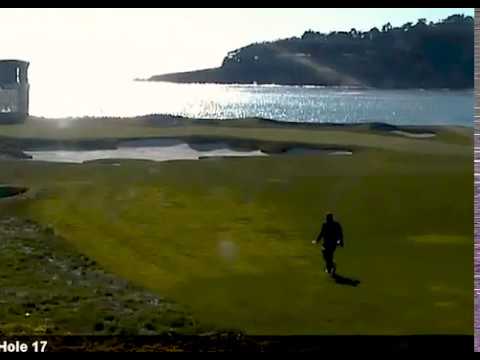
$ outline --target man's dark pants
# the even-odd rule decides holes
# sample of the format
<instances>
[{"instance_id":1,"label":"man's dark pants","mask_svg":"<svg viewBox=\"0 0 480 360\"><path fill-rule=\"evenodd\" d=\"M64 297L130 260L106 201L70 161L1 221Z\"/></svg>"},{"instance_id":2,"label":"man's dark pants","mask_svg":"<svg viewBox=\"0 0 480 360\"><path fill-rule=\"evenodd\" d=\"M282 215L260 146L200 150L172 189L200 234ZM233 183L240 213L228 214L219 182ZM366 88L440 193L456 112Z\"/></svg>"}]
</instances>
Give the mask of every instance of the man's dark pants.
<instances>
[{"instance_id":1,"label":"man's dark pants","mask_svg":"<svg viewBox=\"0 0 480 360\"><path fill-rule=\"evenodd\" d=\"M323 247L322 252L325 262L328 273L332 273L332 270L334 270L335 266L333 258L336 247L337 246L326 246L328 247Z\"/></svg>"}]
</instances>

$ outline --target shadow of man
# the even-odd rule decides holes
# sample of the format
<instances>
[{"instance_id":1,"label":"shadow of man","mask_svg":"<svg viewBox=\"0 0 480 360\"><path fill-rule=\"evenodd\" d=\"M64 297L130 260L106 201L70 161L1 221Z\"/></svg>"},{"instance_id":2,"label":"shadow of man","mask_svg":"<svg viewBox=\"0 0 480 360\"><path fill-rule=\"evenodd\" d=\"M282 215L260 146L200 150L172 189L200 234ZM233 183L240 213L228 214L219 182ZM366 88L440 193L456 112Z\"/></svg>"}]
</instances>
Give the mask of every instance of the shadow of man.
<instances>
[{"instance_id":1,"label":"shadow of man","mask_svg":"<svg viewBox=\"0 0 480 360\"><path fill-rule=\"evenodd\" d=\"M333 273L335 274L332 274L332 277L337 284L342 285L356 287L360 284L360 281L359 280L346 277L342 276L337 273Z\"/></svg>"}]
</instances>

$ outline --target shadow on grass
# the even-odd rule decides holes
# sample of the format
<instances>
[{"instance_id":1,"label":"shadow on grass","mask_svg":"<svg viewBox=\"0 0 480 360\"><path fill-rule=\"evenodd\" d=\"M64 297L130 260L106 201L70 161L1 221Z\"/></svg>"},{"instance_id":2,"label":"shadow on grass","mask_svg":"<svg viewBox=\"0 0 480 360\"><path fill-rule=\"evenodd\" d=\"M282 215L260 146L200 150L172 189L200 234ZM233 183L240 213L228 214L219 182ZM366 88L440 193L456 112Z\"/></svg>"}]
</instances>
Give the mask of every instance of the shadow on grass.
<instances>
[{"instance_id":1,"label":"shadow on grass","mask_svg":"<svg viewBox=\"0 0 480 360\"><path fill-rule=\"evenodd\" d=\"M342 285L356 287L360 284L360 281L359 280L346 277L342 276L338 274L333 274L332 277L337 284Z\"/></svg>"}]
</instances>

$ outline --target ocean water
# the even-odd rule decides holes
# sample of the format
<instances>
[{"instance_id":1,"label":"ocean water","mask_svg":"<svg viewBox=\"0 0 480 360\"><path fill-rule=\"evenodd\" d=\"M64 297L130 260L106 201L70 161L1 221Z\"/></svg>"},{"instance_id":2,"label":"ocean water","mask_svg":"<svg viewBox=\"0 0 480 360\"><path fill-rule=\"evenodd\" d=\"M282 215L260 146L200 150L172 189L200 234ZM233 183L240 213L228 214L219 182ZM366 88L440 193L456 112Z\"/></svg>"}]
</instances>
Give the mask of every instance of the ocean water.
<instances>
[{"instance_id":1,"label":"ocean water","mask_svg":"<svg viewBox=\"0 0 480 360\"><path fill-rule=\"evenodd\" d=\"M30 94L30 113L35 116L55 118L91 116L114 116L125 117L150 114L172 114L198 118L213 118L217 119L250 117L252 116L294 122L335 122L339 123L352 122L377 121L400 125L411 124L427 125L432 124L451 124L473 126L474 110L474 90L384 90L345 88L337 87L257 85L180 84L161 82L110 81L92 83L85 81L66 82L58 81L56 83L32 82Z\"/></svg>"}]
</instances>

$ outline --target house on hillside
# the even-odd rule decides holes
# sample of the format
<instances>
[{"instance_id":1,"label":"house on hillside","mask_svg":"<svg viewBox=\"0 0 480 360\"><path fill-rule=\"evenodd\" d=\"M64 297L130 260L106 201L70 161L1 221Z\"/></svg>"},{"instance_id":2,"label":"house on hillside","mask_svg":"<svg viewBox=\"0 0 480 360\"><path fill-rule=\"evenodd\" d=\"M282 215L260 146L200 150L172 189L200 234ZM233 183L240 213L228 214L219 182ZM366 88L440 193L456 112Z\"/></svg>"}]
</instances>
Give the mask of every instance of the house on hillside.
<instances>
[{"instance_id":1,"label":"house on hillside","mask_svg":"<svg viewBox=\"0 0 480 360\"><path fill-rule=\"evenodd\" d=\"M23 121L27 118L29 111L29 94L28 71L29 63L24 61L16 60L0 60L0 123L17 122Z\"/></svg>"}]
</instances>

